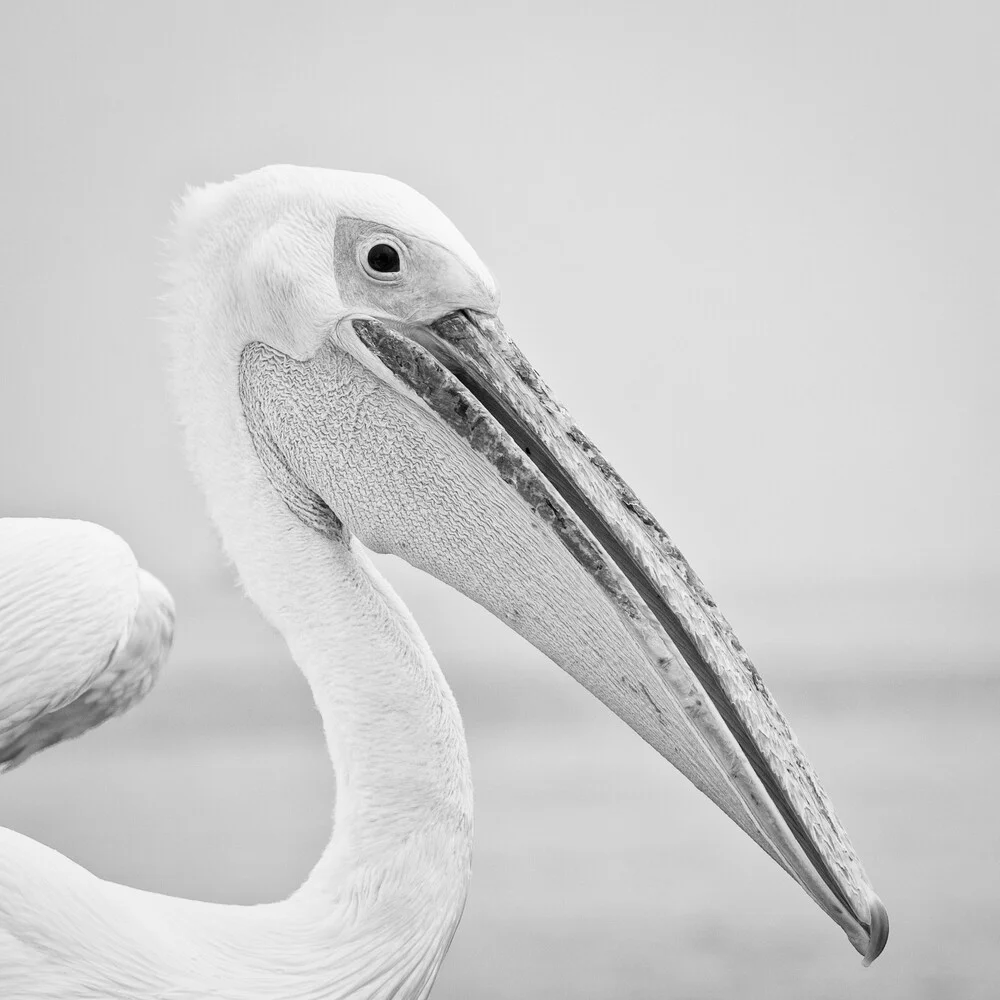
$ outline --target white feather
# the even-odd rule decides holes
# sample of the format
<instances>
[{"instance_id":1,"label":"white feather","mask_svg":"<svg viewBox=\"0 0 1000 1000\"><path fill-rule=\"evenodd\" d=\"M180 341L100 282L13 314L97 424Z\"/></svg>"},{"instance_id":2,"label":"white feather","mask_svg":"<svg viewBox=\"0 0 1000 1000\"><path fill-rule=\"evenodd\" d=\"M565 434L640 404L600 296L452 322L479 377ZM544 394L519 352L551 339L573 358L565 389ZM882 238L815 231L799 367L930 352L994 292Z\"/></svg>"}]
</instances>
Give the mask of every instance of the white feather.
<instances>
[{"instance_id":1,"label":"white feather","mask_svg":"<svg viewBox=\"0 0 1000 1000\"><path fill-rule=\"evenodd\" d=\"M44 747L79 734L125 711L148 693L171 646L174 611L170 595L156 579L138 567L129 546L112 532L88 522L39 519L0 519L0 762L10 769Z\"/></svg>"}]
</instances>

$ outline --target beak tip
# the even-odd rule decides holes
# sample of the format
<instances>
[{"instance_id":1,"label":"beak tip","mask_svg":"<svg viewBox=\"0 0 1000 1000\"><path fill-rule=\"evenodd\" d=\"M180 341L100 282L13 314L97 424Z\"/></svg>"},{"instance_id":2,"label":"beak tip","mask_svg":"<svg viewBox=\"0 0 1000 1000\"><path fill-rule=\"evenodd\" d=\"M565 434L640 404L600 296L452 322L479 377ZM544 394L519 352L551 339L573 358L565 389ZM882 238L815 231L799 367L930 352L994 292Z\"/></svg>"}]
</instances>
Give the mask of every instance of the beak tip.
<instances>
[{"instance_id":1,"label":"beak tip","mask_svg":"<svg viewBox=\"0 0 1000 1000\"><path fill-rule=\"evenodd\" d=\"M864 956L863 966L867 968L877 959L884 949L888 938L889 930L889 921L887 911L885 907L877 896L872 894L869 905L870 915L869 940L867 950Z\"/></svg>"}]
</instances>

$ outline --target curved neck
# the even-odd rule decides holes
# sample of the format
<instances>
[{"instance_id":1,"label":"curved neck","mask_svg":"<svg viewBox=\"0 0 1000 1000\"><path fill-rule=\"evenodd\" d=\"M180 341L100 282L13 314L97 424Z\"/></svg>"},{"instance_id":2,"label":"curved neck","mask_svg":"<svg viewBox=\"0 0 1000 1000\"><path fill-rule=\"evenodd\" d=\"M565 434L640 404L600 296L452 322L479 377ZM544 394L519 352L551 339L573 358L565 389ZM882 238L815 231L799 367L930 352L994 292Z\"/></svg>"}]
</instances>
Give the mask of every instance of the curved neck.
<instances>
[{"instance_id":1,"label":"curved neck","mask_svg":"<svg viewBox=\"0 0 1000 1000\"><path fill-rule=\"evenodd\" d=\"M294 601L287 579L282 583L283 607L267 609L284 633L292 653L310 685L322 719L338 785L332 839L300 893L339 898L351 893L351 906L363 908L393 894L427 908L435 902L427 894L464 898L471 854L472 796L467 750L457 706L430 649L405 607L381 578L357 543L336 543L314 536L308 543L312 550L304 564L300 552L296 569L311 600Z\"/></svg>"},{"instance_id":2,"label":"curved neck","mask_svg":"<svg viewBox=\"0 0 1000 1000\"><path fill-rule=\"evenodd\" d=\"M430 842L448 842L466 878L471 824L471 788L466 745L456 704L433 656L411 616L352 539L334 540L311 529L291 512L258 457L238 392L241 347L229 328L233 320L226 306L179 288L173 335L175 395L186 431L189 456L222 541L252 599L284 637L310 685L323 720L338 787L333 839L307 884L353 879L399 861L399 853L420 847L424 864L439 855ZM414 871L412 881L419 885L422 873Z\"/></svg>"},{"instance_id":3,"label":"curved neck","mask_svg":"<svg viewBox=\"0 0 1000 1000\"><path fill-rule=\"evenodd\" d=\"M326 538L299 521L280 498L257 459L238 400L220 405L219 397L205 392L200 398L215 412L188 409L190 454L224 544L250 596L284 638L310 686L321 715L337 783L332 839L304 885L287 901L240 915L229 908L204 913L205 930L223 952L239 957L230 974L255 986L272 982L281 995L297 997L293 981L312 989L323 983L323 996L387 996L402 983L407 997L426 996L463 911L471 866L472 792L467 749L457 706L429 647L405 607L379 575L357 542Z\"/></svg>"},{"instance_id":4,"label":"curved neck","mask_svg":"<svg viewBox=\"0 0 1000 1000\"><path fill-rule=\"evenodd\" d=\"M265 995L343 997L426 997L464 909L471 867L472 793L467 750L457 705L429 648L405 607L378 574L358 544L331 541L305 527L268 496L251 505L257 519L272 520L273 531L250 547L251 531L222 531L252 598L282 634L310 686L321 715L337 783L332 839L303 886L286 901L237 913L229 907L207 913L206 935L220 954L238 956L228 983L245 983L248 996Z\"/></svg>"},{"instance_id":5,"label":"curved neck","mask_svg":"<svg viewBox=\"0 0 1000 1000\"><path fill-rule=\"evenodd\" d=\"M271 494L253 504L255 520L271 522L268 534L259 533L252 553L243 550L242 538L223 532L251 597L282 634L308 682L321 716L338 786L332 840L301 891L333 899L351 898L353 908L361 910L390 891L401 896L439 890L464 898L471 846L471 779L462 724L454 698L426 642L406 608L373 567L356 540L338 541L323 537L296 520Z\"/></svg>"}]
</instances>

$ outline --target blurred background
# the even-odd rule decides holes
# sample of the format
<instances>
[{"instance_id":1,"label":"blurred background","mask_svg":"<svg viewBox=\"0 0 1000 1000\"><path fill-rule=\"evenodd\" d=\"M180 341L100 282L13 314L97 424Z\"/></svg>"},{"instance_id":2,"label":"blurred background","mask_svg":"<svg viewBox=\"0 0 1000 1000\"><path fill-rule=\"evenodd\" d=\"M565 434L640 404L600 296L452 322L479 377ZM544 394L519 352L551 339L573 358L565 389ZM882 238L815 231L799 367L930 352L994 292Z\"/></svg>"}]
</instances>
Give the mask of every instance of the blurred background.
<instances>
[{"instance_id":1,"label":"blurred background","mask_svg":"<svg viewBox=\"0 0 1000 1000\"><path fill-rule=\"evenodd\" d=\"M1000 551L997 444L1000 9L994 4L652 4L234 2L6 2L0 15L0 303L0 512L97 520L122 534L175 594L180 616L175 654L157 691L128 717L49 753L2 780L0 822L46 842L104 877L170 893L241 903L278 898L302 881L328 837L334 789L315 711L283 644L239 593L187 471L162 378L159 266L172 203L185 188L279 161L392 174L431 197L463 230L501 282L504 322L564 403L679 543L749 647L830 792L893 922L888 949L867 971L837 929L733 824L580 688L473 604L393 559L377 560L420 621L458 695L467 725L477 789L477 849L471 901L434 995L439 998L995 997L1000 989L1000 818L995 767L1000 745Z\"/></svg>"}]
</instances>

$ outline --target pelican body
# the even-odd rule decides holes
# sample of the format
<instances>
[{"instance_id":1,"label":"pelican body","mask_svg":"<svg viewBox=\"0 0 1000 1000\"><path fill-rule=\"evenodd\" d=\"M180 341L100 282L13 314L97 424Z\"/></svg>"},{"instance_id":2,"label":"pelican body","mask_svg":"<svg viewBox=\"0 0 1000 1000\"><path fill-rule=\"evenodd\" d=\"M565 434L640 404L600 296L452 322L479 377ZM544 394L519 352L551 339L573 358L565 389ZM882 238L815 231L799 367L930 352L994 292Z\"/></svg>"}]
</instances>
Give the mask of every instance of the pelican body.
<instances>
[{"instance_id":1,"label":"pelican body","mask_svg":"<svg viewBox=\"0 0 1000 1000\"><path fill-rule=\"evenodd\" d=\"M332 838L304 884L283 902L245 907L177 899L102 881L53 851L10 831L0 831L0 995L25 1000L136 1000L422 998L428 995L463 911L470 873L473 789L461 719L444 677L413 619L367 558L366 550L396 554L481 603L567 671L692 781L798 882L870 962L886 943L888 920L821 786L753 665L702 584L660 526L577 427L506 333L498 318L497 285L474 251L448 219L413 190L386 177L282 166L189 193L177 213L168 279L173 387L191 463L224 546L250 596L285 639L318 705L338 785ZM147 690L169 644L172 609L164 590L139 572L121 540L79 522L9 521L0 532L0 754L11 762L114 714ZM121 654L129 664L130 693L109 697L108 666ZM100 711L64 713L82 698L101 705ZM23 623L15 643L3 644L14 620Z\"/></svg>"}]
</instances>

